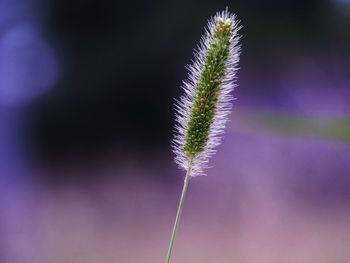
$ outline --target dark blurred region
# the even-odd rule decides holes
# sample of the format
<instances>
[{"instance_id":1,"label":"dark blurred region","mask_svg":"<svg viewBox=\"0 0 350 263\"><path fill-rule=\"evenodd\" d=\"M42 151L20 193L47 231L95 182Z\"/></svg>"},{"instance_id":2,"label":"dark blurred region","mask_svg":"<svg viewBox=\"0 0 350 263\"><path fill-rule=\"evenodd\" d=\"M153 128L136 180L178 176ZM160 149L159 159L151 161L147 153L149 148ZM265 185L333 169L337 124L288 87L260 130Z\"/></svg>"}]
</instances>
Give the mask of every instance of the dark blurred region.
<instances>
[{"instance_id":1,"label":"dark blurred region","mask_svg":"<svg viewBox=\"0 0 350 263\"><path fill-rule=\"evenodd\" d=\"M346 71L349 58L349 35L345 29L349 22L348 14L342 10L349 7L346 2L318 1L237 1L230 3L226 1L209 1L141 2L132 7L117 1L52 1L45 1L45 15L42 24L46 40L53 46L60 66L60 77L48 93L32 103L28 125L41 158L48 160L63 158L68 153L74 152L94 154L111 146L125 150L130 149L157 149L168 150L173 126L173 98L179 96L181 81L187 76L183 65L190 62L192 50L203 32L203 26L210 15L228 6L233 10L239 10L238 15L244 26L241 32L243 49L240 79L243 87L236 91L240 106L272 108L289 111L299 110L298 93L313 93L316 98L304 103L309 104L302 112L314 107L337 112L337 108L349 110L347 105L327 105L327 102L317 101L319 90L323 93L330 89L318 84L326 79L332 87L331 93L336 93L337 89L349 96Z\"/></svg>"},{"instance_id":2,"label":"dark blurred region","mask_svg":"<svg viewBox=\"0 0 350 263\"><path fill-rule=\"evenodd\" d=\"M241 33L242 52L233 112L222 143L213 159L207 177L192 179L174 256L174 262L240 262L244 263L317 262L350 262L350 228L350 73L350 0L306 1L277 0L273 1L184 1L122 2L106 0L0 0L0 263L92 262L161 262L164 257L184 173L175 166L170 144L174 125L174 99L182 95L181 82L188 74L184 67L193 57L192 50L198 43L208 18L226 7L236 13L243 26Z\"/></svg>"}]
</instances>

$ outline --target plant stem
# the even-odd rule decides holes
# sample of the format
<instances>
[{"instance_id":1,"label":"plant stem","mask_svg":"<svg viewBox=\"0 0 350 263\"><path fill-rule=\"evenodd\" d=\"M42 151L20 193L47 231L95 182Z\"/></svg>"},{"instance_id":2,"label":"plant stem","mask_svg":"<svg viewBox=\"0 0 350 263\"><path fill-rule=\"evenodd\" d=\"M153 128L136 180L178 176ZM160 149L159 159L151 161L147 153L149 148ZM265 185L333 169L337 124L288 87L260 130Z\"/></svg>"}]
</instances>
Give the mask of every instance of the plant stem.
<instances>
[{"instance_id":1,"label":"plant stem","mask_svg":"<svg viewBox=\"0 0 350 263\"><path fill-rule=\"evenodd\" d=\"M191 159L188 167L184 181L184 183L180 199L177 212L175 221L169 245L166 259L166 263L170 263L170 260L173 249L174 242L176 237L176 233L179 225L180 219L182 212L187 191L188 186L190 179L190 173L192 166L192 159Z\"/></svg>"}]
</instances>

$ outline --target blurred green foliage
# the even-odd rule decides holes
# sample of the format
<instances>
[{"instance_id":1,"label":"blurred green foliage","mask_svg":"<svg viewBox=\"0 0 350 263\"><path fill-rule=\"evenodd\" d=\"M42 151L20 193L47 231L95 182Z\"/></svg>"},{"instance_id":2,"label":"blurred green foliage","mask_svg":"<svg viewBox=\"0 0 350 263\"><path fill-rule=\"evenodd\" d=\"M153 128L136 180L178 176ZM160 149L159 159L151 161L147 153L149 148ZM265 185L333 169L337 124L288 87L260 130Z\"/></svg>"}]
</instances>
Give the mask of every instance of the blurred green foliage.
<instances>
[{"instance_id":1,"label":"blurred green foliage","mask_svg":"<svg viewBox=\"0 0 350 263\"><path fill-rule=\"evenodd\" d=\"M271 131L288 135L303 135L313 137L329 138L339 140L350 141L350 119L345 117L313 117L288 113L278 113L264 112L262 113L249 113L247 117L252 124L257 125L261 128L266 129Z\"/></svg>"}]
</instances>

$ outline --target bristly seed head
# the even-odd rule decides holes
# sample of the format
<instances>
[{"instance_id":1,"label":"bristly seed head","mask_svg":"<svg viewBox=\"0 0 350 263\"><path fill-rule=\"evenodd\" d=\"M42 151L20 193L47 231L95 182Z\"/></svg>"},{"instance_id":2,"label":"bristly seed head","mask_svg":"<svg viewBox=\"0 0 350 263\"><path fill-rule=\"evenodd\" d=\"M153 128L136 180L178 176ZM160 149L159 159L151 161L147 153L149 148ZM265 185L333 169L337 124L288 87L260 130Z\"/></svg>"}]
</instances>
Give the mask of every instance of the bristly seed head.
<instances>
[{"instance_id":1,"label":"bristly seed head","mask_svg":"<svg viewBox=\"0 0 350 263\"><path fill-rule=\"evenodd\" d=\"M199 48L195 52L195 60L193 65L189 66L189 79L184 82L184 86L185 94L177 104L177 132L175 136L173 148L176 155L175 160L183 169L188 169L189 163L192 162L192 167L191 176L203 174L203 169L207 167L209 157L215 153L215 148L220 142L220 137L227 121L227 116L231 110L231 103L232 97L229 93L234 89L235 85L234 80L239 58L240 48L238 45L238 23L233 15L226 10L217 14L209 21L206 33L202 38Z\"/></svg>"}]
</instances>

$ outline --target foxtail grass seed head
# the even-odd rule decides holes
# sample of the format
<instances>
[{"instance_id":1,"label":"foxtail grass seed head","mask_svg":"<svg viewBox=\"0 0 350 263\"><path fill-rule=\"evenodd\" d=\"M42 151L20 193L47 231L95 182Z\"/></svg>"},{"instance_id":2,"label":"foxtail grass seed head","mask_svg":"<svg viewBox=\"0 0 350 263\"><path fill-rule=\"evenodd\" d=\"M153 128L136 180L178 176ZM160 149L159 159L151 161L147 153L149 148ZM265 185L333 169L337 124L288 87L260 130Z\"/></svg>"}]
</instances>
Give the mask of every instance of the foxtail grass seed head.
<instances>
[{"instance_id":1,"label":"foxtail grass seed head","mask_svg":"<svg viewBox=\"0 0 350 263\"><path fill-rule=\"evenodd\" d=\"M209 20L205 33L200 42L200 44L194 52L195 58L191 65L188 66L189 74L188 79L183 82L183 88L185 93L176 104L176 131L173 143L173 150L175 154L175 160L178 165L186 171L191 165L191 176L204 175L204 168L208 167L209 158L216 152L215 148L220 144L221 138L232 107L231 102L233 98L230 94L235 87L236 72L239 60L240 48L238 43L239 37L238 32L240 28L235 16L227 10L219 12Z\"/></svg>"}]
</instances>

